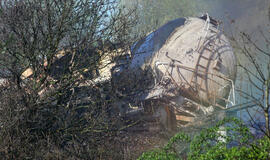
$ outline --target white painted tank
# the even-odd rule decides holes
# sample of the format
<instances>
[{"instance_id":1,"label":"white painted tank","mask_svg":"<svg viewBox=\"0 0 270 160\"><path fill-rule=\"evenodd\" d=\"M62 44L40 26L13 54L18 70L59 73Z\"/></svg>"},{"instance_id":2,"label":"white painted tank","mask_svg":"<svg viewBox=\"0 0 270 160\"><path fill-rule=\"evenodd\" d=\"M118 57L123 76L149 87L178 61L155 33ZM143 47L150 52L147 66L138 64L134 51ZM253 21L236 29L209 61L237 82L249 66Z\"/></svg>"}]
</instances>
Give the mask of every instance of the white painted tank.
<instances>
[{"instance_id":1,"label":"white painted tank","mask_svg":"<svg viewBox=\"0 0 270 160\"><path fill-rule=\"evenodd\" d=\"M180 18L169 22L157 30L151 33L132 47L132 58L128 68L129 71L134 70L144 70L149 67L153 72L155 81L154 88L150 91L146 97L151 97L153 92L157 92L157 88L159 88L162 95L176 96L180 95L206 105L219 104L223 105L229 94L236 76L236 59L229 41L219 29L216 21L207 16L197 18ZM176 88L177 92L171 92L172 88Z\"/></svg>"}]
</instances>

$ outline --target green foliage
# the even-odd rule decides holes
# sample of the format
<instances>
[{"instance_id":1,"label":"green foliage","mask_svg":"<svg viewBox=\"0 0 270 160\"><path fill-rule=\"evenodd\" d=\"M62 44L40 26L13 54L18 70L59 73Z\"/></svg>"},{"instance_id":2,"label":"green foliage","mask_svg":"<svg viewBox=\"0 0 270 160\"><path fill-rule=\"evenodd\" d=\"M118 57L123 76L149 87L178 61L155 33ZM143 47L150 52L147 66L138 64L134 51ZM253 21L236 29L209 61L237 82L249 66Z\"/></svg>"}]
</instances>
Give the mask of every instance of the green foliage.
<instances>
[{"instance_id":1,"label":"green foliage","mask_svg":"<svg viewBox=\"0 0 270 160\"><path fill-rule=\"evenodd\" d=\"M147 152L143 153L139 160L149 159L150 160L160 160L165 159L172 160L179 159L178 154L174 151L172 150L173 148L174 143L178 142L191 142L191 141L190 137L185 134L181 133L179 133L170 139L168 143L164 148L155 150L151 152Z\"/></svg>"},{"instance_id":2,"label":"green foliage","mask_svg":"<svg viewBox=\"0 0 270 160\"><path fill-rule=\"evenodd\" d=\"M211 148L206 152L195 158L191 157L188 158L190 159L209 160L209 159L218 160L226 160L237 159L242 160L255 159L266 160L270 158L270 154L269 156L270 150L270 142L269 138L265 137L263 138L258 140L246 146L240 146L228 148L226 146L222 146L216 145L217 146Z\"/></svg>"},{"instance_id":3,"label":"green foliage","mask_svg":"<svg viewBox=\"0 0 270 160\"><path fill-rule=\"evenodd\" d=\"M140 160L165 160L163 159L169 160L173 160L178 159L178 157L176 153L171 152L169 153L164 150L160 149L159 150L155 150L150 152L146 152L142 154L142 156L137 159Z\"/></svg>"},{"instance_id":4,"label":"green foliage","mask_svg":"<svg viewBox=\"0 0 270 160\"><path fill-rule=\"evenodd\" d=\"M226 160L237 159L243 160L252 159L261 159L266 160L270 158L270 138L266 137L256 140L254 138L247 127L240 121L234 118L227 118L222 121L218 122L214 127L209 128L202 131L197 135L192 138L184 133L179 133L172 137L168 143L165 147L161 149L143 153L139 160L149 159L153 160L166 159L181 159L182 157L186 157L190 160L221 160L228 159ZM184 142L189 143L189 149L188 153L181 153L176 149L175 145ZM225 126L223 129L227 132L226 136L220 134L221 126Z\"/></svg>"},{"instance_id":5,"label":"green foliage","mask_svg":"<svg viewBox=\"0 0 270 160\"><path fill-rule=\"evenodd\" d=\"M198 16L198 13L208 7L204 3L199 0L180 0L182 1L176 0L135 0L137 1L122 0L125 5L129 6L138 5L139 23L137 24L135 32L137 33L141 32L146 34L158 28L166 23L171 20L181 17L194 16Z\"/></svg>"}]
</instances>

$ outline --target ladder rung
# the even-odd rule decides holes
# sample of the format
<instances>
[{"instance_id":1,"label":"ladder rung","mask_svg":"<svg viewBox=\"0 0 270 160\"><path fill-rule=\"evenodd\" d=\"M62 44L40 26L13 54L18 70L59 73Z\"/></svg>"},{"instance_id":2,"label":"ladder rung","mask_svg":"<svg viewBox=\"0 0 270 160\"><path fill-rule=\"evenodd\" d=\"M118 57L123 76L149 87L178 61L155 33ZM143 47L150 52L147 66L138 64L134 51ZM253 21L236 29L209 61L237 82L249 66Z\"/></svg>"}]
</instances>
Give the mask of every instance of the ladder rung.
<instances>
[{"instance_id":1,"label":"ladder rung","mask_svg":"<svg viewBox=\"0 0 270 160\"><path fill-rule=\"evenodd\" d=\"M206 75L205 74L197 73L197 77L199 77L203 79L207 78L206 77Z\"/></svg>"},{"instance_id":2,"label":"ladder rung","mask_svg":"<svg viewBox=\"0 0 270 160\"><path fill-rule=\"evenodd\" d=\"M209 60L209 58L208 57L200 56L200 57L204 59Z\"/></svg>"},{"instance_id":3,"label":"ladder rung","mask_svg":"<svg viewBox=\"0 0 270 160\"><path fill-rule=\"evenodd\" d=\"M203 69L207 69L208 68L199 64L197 64L197 66L203 68Z\"/></svg>"}]
</instances>

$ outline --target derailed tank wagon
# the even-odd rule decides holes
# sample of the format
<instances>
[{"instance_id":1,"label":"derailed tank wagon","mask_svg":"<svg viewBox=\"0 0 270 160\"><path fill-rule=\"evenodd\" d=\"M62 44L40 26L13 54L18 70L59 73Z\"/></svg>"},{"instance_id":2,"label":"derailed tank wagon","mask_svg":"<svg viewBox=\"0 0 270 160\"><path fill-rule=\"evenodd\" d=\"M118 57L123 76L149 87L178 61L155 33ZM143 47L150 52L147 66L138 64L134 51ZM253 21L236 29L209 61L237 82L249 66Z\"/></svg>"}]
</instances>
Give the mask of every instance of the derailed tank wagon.
<instances>
[{"instance_id":1,"label":"derailed tank wagon","mask_svg":"<svg viewBox=\"0 0 270 160\"><path fill-rule=\"evenodd\" d=\"M206 114L214 109L225 109L227 105L234 104L234 83L236 76L236 59L229 41L219 29L219 23L207 15L197 18L180 18L169 22L133 45L131 49L131 57L129 63L116 67L112 70L113 76L113 80L118 91L129 96L135 101L139 102L153 100L167 101L165 108L167 115L177 120L192 121L197 117L194 108L185 106L186 102L191 103L201 110ZM172 110L180 110L180 116L177 112ZM174 104L174 109L170 105L170 103Z\"/></svg>"}]
</instances>

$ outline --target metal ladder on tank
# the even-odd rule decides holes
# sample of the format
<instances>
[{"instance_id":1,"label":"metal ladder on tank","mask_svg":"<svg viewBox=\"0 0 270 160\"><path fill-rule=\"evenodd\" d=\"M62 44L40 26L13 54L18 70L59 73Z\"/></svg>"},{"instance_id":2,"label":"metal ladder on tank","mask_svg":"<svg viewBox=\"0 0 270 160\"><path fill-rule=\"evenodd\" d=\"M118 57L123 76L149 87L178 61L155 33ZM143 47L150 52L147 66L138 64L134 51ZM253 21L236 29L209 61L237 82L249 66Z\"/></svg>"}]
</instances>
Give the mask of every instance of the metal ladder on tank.
<instances>
[{"instance_id":1,"label":"metal ladder on tank","mask_svg":"<svg viewBox=\"0 0 270 160\"><path fill-rule=\"evenodd\" d=\"M213 43L215 43L215 41L208 41L200 47L198 60L197 60L195 69L194 69L189 86L192 87L193 92L196 92L193 94L198 94L198 90L205 92L208 97L207 88L207 79L208 69L210 65L211 58L214 56L214 51L213 53L214 47L208 44ZM192 106L194 107L183 107L185 108L174 107L174 112L176 116L176 123L178 127L182 126L186 126L189 125L189 122L194 122L197 114L198 114L200 109L201 111L203 106L191 100L187 99L186 100L186 101L191 104L188 106ZM204 65L201 62L203 58L205 60L208 62ZM204 51L207 51L211 54L207 54L208 56L203 55ZM197 76L201 78L201 82L199 84ZM205 83L205 89L202 88L203 83ZM195 107L194 106L199 106L197 107L193 108Z\"/></svg>"},{"instance_id":2,"label":"metal ladder on tank","mask_svg":"<svg viewBox=\"0 0 270 160\"><path fill-rule=\"evenodd\" d=\"M207 88L207 84L208 72L212 57L214 56L213 49L214 51L214 47L211 46L209 41L204 45L202 45L198 53L199 53L199 55L194 71L190 81L191 86L193 86L196 92L201 91L206 92L207 96L208 96ZM207 61L206 65L203 65L201 61L203 59ZM211 54L208 54L208 56L203 55L204 51L207 51ZM199 77L201 78L201 82L199 84L198 80L198 76ZM203 83L205 83L205 88L201 87L203 86Z\"/></svg>"},{"instance_id":3,"label":"metal ladder on tank","mask_svg":"<svg viewBox=\"0 0 270 160\"><path fill-rule=\"evenodd\" d=\"M197 49L195 50L199 55L198 60L197 58L196 66L193 72L189 86L192 87L191 90L196 92L193 94L198 94L198 90L205 92L207 92L206 93L208 97L207 86L208 71L211 61L212 57L216 54L213 52L216 41L220 32L217 30L210 29L212 28L208 26L210 22L208 18L208 20L205 25L204 28L207 26L206 32L203 38L204 40L203 44L201 46L200 43L201 39L199 40ZM203 108L207 110L205 107L203 107L199 104L191 100L187 99L185 99L189 102L194 105L199 107L195 112L194 108L190 111L187 107L185 110L181 110L180 111L178 107L173 108L176 116L177 126L184 126L179 123L188 122L194 122L196 116L196 112L201 109ZM214 33L213 37L214 39L209 38L209 40L205 40L206 35L209 30ZM200 63L202 59L206 60L207 62L205 66ZM208 56L204 55L204 51L208 51L209 52ZM202 78L201 79L200 85L198 82L198 77ZM202 88L203 83L205 83L205 89ZM185 114L189 114L190 116L185 115ZM205 110L202 111L205 112ZM212 43L213 45L210 44ZM200 72L199 70L200 67Z\"/></svg>"},{"instance_id":4,"label":"metal ladder on tank","mask_svg":"<svg viewBox=\"0 0 270 160\"><path fill-rule=\"evenodd\" d=\"M208 14L207 12L206 14L207 18L203 28L203 32L205 32L203 37L200 37L200 39L198 42L197 49L194 51L198 52L199 56L196 64L195 69L191 78L190 85L192 88L193 86L192 90L195 90L195 94L197 94L199 90L207 93L207 97L209 96L207 90L207 75L210 64L211 59L214 55L213 51L214 49L215 48L211 45L211 41L212 41L214 45L219 34L219 32L218 30L214 30L210 27L211 19ZM215 33L213 36L214 36L214 40L211 40L211 38L208 39L210 40L206 40L206 36L207 36L209 30ZM203 59L205 59L207 62L206 66L203 65L199 62ZM203 54L206 49L210 54L209 53L209 57L207 57L204 55ZM198 78L196 77L200 77L201 79L200 85L198 82ZM205 89L202 88L203 82L205 83ZM203 40L203 44L201 44L202 38ZM198 72L200 66L200 72ZM208 46L210 47L212 48L208 48Z\"/></svg>"}]
</instances>

